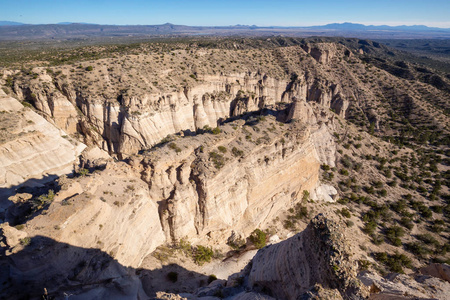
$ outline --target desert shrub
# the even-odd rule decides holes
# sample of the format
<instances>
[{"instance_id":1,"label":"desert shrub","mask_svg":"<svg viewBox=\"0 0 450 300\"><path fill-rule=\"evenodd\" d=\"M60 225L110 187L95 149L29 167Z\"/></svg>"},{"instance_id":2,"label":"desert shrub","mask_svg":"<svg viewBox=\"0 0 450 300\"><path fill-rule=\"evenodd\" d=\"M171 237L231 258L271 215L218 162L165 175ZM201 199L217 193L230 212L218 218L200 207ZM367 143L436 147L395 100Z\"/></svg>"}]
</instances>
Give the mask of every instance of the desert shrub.
<instances>
[{"instance_id":1,"label":"desert shrub","mask_svg":"<svg viewBox=\"0 0 450 300\"><path fill-rule=\"evenodd\" d=\"M345 217L348 218L352 217L351 216L351 215L350 211L346 208L343 208L340 210L340 214Z\"/></svg>"},{"instance_id":2,"label":"desert shrub","mask_svg":"<svg viewBox=\"0 0 450 300\"><path fill-rule=\"evenodd\" d=\"M440 232L444 231L444 227L438 224L433 224L430 228L431 231L435 233L442 233Z\"/></svg>"},{"instance_id":3,"label":"desert shrub","mask_svg":"<svg viewBox=\"0 0 450 300\"><path fill-rule=\"evenodd\" d=\"M372 221L367 222L364 227L363 230L366 234L372 234L374 233L376 228L377 228L377 225L375 221L371 220Z\"/></svg>"},{"instance_id":4,"label":"desert shrub","mask_svg":"<svg viewBox=\"0 0 450 300\"><path fill-rule=\"evenodd\" d=\"M309 191L305 190L304 189L302 196L302 202L307 202L309 199L310 195Z\"/></svg>"},{"instance_id":5,"label":"desert shrub","mask_svg":"<svg viewBox=\"0 0 450 300\"><path fill-rule=\"evenodd\" d=\"M181 152L183 150L177 146L174 142L173 142L169 144L169 148L173 150L177 153Z\"/></svg>"},{"instance_id":6,"label":"desert shrub","mask_svg":"<svg viewBox=\"0 0 450 300\"><path fill-rule=\"evenodd\" d=\"M399 226L393 226L391 227L386 229L386 233L385 231L386 236L391 243L396 246L401 246L402 244L400 238L405 235L403 234L405 233L403 228Z\"/></svg>"},{"instance_id":7,"label":"desert shrub","mask_svg":"<svg viewBox=\"0 0 450 300\"><path fill-rule=\"evenodd\" d=\"M26 227L22 224L21 224L14 226L17 230L22 230Z\"/></svg>"},{"instance_id":8,"label":"desert shrub","mask_svg":"<svg viewBox=\"0 0 450 300\"><path fill-rule=\"evenodd\" d=\"M31 238L30 237L27 237L20 239L20 244L24 246L28 246L31 242Z\"/></svg>"},{"instance_id":9,"label":"desert shrub","mask_svg":"<svg viewBox=\"0 0 450 300\"><path fill-rule=\"evenodd\" d=\"M218 279L217 278L216 275L212 274L208 276L208 282L207 280L208 284L209 284L214 281Z\"/></svg>"},{"instance_id":10,"label":"desert shrub","mask_svg":"<svg viewBox=\"0 0 450 300\"><path fill-rule=\"evenodd\" d=\"M380 189L382 190L377 191L378 195L383 196L381 197L386 197L387 195L387 190L385 189Z\"/></svg>"},{"instance_id":11,"label":"desert shrub","mask_svg":"<svg viewBox=\"0 0 450 300\"><path fill-rule=\"evenodd\" d=\"M384 243L384 239L383 236L375 234L372 234L371 237L371 242L376 245L380 245Z\"/></svg>"},{"instance_id":12,"label":"desert shrub","mask_svg":"<svg viewBox=\"0 0 450 300\"><path fill-rule=\"evenodd\" d=\"M440 245L439 244L439 243L431 234L427 233L423 234L416 235L418 239L426 244Z\"/></svg>"},{"instance_id":13,"label":"desert shrub","mask_svg":"<svg viewBox=\"0 0 450 300\"><path fill-rule=\"evenodd\" d=\"M206 262L210 262L212 257L214 254L213 250L209 247L205 247L201 245L198 245L194 251L194 254L193 259L194 257L194 262L199 265L203 265Z\"/></svg>"},{"instance_id":14,"label":"desert shrub","mask_svg":"<svg viewBox=\"0 0 450 300\"><path fill-rule=\"evenodd\" d=\"M80 169L78 172L78 176L83 177L87 175L88 173L89 175L89 170L84 168Z\"/></svg>"},{"instance_id":15,"label":"desert shrub","mask_svg":"<svg viewBox=\"0 0 450 300\"><path fill-rule=\"evenodd\" d=\"M349 201L349 199L347 198L341 198L337 200L337 203L344 205L346 205Z\"/></svg>"},{"instance_id":16,"label":"desert shrub","mask_svg":"<svg viewBox=\"0 0 450 300\"><path fill-rule=\"evenodd\" d=\"M174 271L170 272L167 274L167 278L172 282L174 283L177 282L178 278L178 273L176 272L172 272Z\"/></svg>"},{"instance_id":17,"label":"desert shrub","mask_svg":"<svg viewBox=\"0 0 450 300\"><path fill-rule=\"evenodd\" d=\"M325 171L329 171L330 170L330 166L326 164L322 164L321 167L321 169Z\"/></svg>"},{"instance_id":18,"label":"desert shrub","mask_svg":"<svg viewBox=\"0 0 450 300\"><path fill-rule=\"evenodd\" d=\"M216 169L221 169L225 164L225 159L223 156L223 155L217 153L217 152L214 151L209 153L209 157L210 157Z\"/></svg>"},{"instance_id":19,"label":"desert shrub","mask_svg":"<svg viewBox=\"0 0 450 300\"><path fill-rule=\"evenodd\" d=\"M288 219L283 222L283 227L286 229L292 230L295 229L295 222L294 222L290 219Z\"/></svg>"},{"instance_id":20,"label":"desert shrub","mask_svg":"<svg viewBox=\"0 0 450 300\"><path fill-rule=\"evenodd\" d=\"M431 250L421 243L417 242L414 242L406 244L406 249L417 256L418 256L422 258L427 255L431 253Z\"/></svg>"},{"instance_id":21,"label":"desert shrub","mask_svg":"<svg viewBox=\"0 0 450 300\"><path fill-rule=\"evenodd\" d=\"M370 194L374 194L375 192L375 190L373 186L366 186L363 188L366 193Z\"/></svg>"},{"instance_id":22,"label":"desert shrub","mask_svg":"<svg viewBox=\"0 0 450 300\"><path fill-rule=\"evenodd\" d=\"M157 247L155 251L151 255L162 262L165 262L173 255L174 251L173 249L166 246L160 245L162 246Z\"/></svg>"},{"instance_id":23,"label":"desert shrub","mask_svg":"<svg viewBox=\"0 0 450 300\"><path fill-rule=\"evenodd\" d=\"M263 248L266 244L266 234L262 231L259 229L255 229L251 234L249 237L250 242L255 245L256 248L259 249Z\"/></svg>"},{"instance_id":24,"label":"desert shrub","mask_svg":"<svg viewBox=\"0 0 450 300\"><path fill-rule=\"evenodd\" d=\"M88 66L88 68L87 66L85 70L88 71L92 71L93 69L93 67L92 66Z\"/></svg>"},{"instance_id":25,"label":"desert shrub","mask_svg":"<svg viewBox=\"0 0 450 300\"><path fill-rule=\"evenodd\" d=\"M223 146L219 146L218 149L220 152L225 153L227 152L227 148Z\"/></svg>"},{"instance_id":26,"label":"desert shrub","mask_svg":"<svg viewBox=\"0 0 450 300\"><path fill-rule=\"evenodd\" d=\"M407 208L407 204L405 200L403 199L400 200L396 202L390 204L392 205L390 205L392 209L393 210L398 213L400 213L406 209Z\"/></svg>"},{"instance_id":27,"label":"desert shrub","mask_svg":"<svg viewBox=\"0 0 450 300\"><path fill-rule=\"evenodd\" d=\"M214 127L216 128L212 129L211 133L215 135L217 135L221 133L221 131L219 127Z\"/></svg>"},{"instance_id":28,"label":"desert shrub","mask_svg":"<svg viewBox=\"0 0 450 300\"><path fill-rule=\"evenodd\" d=\"M387 267L390 271L398 273L404 273L403 268L404 267L411 268L412 266L411 261L406 255L402 254L396 253L392 255L389 255L383 252L377 252L379 253L374 253L375 259Z\"/></svg>"},{"instance_id":29,"label":"desert shrub","mask_svg":"<svg viewBox=\"0 0 450 300\"><path fill-rule=\"evenodd\" d=\"M371 265L371 262L367 260L361 259L358 262L359 271L361 271L368 270Z\"/></svg>"},{"instance_id":30,"label":"desert shrub","mask_svg":"<svg viewBox=\"0 0 450 300\"><path fill-rule=\"evenodd\" d=\"M235 157L239 157L243 156L244 152L235 147L232 148L232 153Z\"/></svg>"},{"instance_id":31,"label":"desert shrub","mask_svg":"<svg viewBox=\"0 0 450 300\"><path fill-rule=\"evenodd\" d=\"M435 205L430 207L433 212L441 214L443 213L443 206Z\"/></svg>"},{"instance_id":32,"label":"desert shrub","mask_svg":"<svg viewBox=\"0 0 450 300\"><path fill-rule=\"evenodd\" d=\"M34 210L38 210L44 208L44 206L53 202L55 195L54 191L50 189L47 194L43 194L38 197L38 198L33 200L33 204L32 205Z\"/></svg>"},{"instance_id":33,"label":"desert shrub","mask_svg":"<svg viewBox=\"0 0 450 300\"><path fill-rule=\"evenodd\" d=\"M342 175L346 176L350 175L349 174L348 170L344 169L340 169L339 173Z\"/></svg>"},{"instance_id":34,"label":"desert shrub","mask_svg":"<svg viewBox=\"0 0 450 300\"><path fill-rule=\"evenodd\" d=\"M401 225L410 230L412 229L414 225L413 224L412 219L408 217L402 217L400 221L399 222Z\"/></svg>"}]
</instances>

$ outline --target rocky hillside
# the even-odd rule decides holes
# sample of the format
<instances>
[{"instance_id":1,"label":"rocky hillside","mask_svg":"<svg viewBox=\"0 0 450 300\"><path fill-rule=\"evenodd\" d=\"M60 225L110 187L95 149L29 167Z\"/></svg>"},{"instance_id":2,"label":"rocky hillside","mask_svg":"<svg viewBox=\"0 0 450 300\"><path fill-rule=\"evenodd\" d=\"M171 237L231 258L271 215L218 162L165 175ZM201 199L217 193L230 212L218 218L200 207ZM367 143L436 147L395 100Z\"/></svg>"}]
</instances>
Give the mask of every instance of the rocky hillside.
<instances>
[{"instance_id":1,"label":"rocky hillside","mask_svg":"<svg viewBox=\"0 0 450 300\"><path fill-rule=\"evenodd\" d=\"M5 193L2 217L2 259L5 291L13 295L22 280L31 280L40 269L61 279L47 286L50 295L61 296L65 290L79 294L83 285L94 295L163 296L160 292L190 293L191 297L216 296L295 298L316 296L352 299L367 297L368 292L355 277L358 270L369 272L363 281L376 293L384 286L376 276L392 272L412 274L430 262L449 262L448 143L448 79L444 74L410 60L396 61L398 53L378 43L351 39L338 41L271 38L266 40L212 40L210 44L191 42L144 43L127 47L99 46L63 52L56 57L41 55L20 70L2 69L2 106L4 151L1 158L8 174L1 189ZM65 270L50 264L38 251L54 252L47 245L57 245L54 255L60 259L73 255ZM260 250L244 273L238 273L257 248L286 239L282 243ZM44 278L22 292L39 298ZM225 286L219 280L205 289L208 272L229 280ZM326 213L339 223L318 216L306 226L317 213ZM434 297L440 293L424 293L416 297ZM29 254L38 259L21 264ZM30 185L48 174L56 176ZM246 288L254 294L236 296ZM296 265L304 272L293 272L288 269ZM108 282L114 282L115 289L107 292Z\"/></svg>"}]
</instances>

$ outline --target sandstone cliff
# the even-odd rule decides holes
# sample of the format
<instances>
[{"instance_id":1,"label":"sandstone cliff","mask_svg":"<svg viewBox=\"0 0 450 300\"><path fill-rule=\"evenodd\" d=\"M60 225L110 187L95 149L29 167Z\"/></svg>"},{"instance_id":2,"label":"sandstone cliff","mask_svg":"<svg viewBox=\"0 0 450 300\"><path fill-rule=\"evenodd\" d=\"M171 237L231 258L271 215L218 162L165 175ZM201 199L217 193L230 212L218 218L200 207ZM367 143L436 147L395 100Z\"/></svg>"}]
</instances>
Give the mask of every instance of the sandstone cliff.
<instances>
[{"instance_id":1,"label":"sandstone cliff","mask_svg":"<svg viewBox=\"0 0 450 300\"><path fill-rule=\"evenodd\" d=\"M235 69L229 71L227 66L221 66L228 72L218 72L207 67L216 55L214 51L200 52L194 56L184 51L174 51L173 55L190 62L170 62L172 68L167 69L159 60L147 55L124 57L122 63L113 59L102 60L103 67L97 67L87 74L81 75L83 69L66 66L49 71L43 68L34 68L33 73L36 78L23 81L18 76L14 83L14 90L20 99L28 99L39 110L70 134L77 132L83 134L87 144L94 143L109 152L127 156L155 145L168 135L183 131L195 131L205 126L216 127L220 121L231 117L272 107L277 103L291 103L295 98L303 103L316 102L327 108L332 108L337 114L344 116L349 104L348 97L353 93L343 90L338 78L326 76L322 66L309 56L300 46L287 49L278 49L264 54L269 59L273 59L273 63L265 65L266 72L254 69L244 58L253 54L249 52L224 51L221 55L231 59L243 59L241 67L248 70L239 72ZM313 52L326 57L325 62L331 63L344 55L345 47L329 43L319 46ZM295 116L305 118L311 117L309 113ZM302 119L307 123L314 120Z\"/></svg>"},{"instance_id":2,"label":"sandstone cliff","mask_svg":"<svg viewBox=\"0 0 450 300\"><path fill-rule=\"evenodd\" d=\"M75 178L61 182L61 188L44 214L37 215L26 223L23 230L31 237L38 235L46 236L59 242L86 248L98 248L114 257L120 263L125 266L138 267L144 258L165 241L158 215L156 203L149 194L147 185L138 178L126 164L110 162L102 172L95 172L88 176ZM17 251L18 243L7 239L6 243L12 248L8 251L13 253Z\"/></svg>"},{"instance_id":3,"label":"sandstone cliff","mask_svg":"<svg viewBox=\"0 0 450 300\"><path fill-rule=\"evenodd\" d=\"M159 212L166 234L174 241L186 236L202 238L207 234L210 239L219 243L224 241L231 235L232 229L246 237L254 228L265 225L274 218L283 210L299 201L303 190L312 191L319 185L318 179L319 159L308 128L303 122L293 122L286 124L278 122L271 116L248 119L246 124L242 119L220 127L222 132L216 135L206 134L191 138L179 139L145 154L141 164L144 168L141 172L144 180L149 184L151 197L159 204Z\"/></svg>"},{"instance_id":4,"label":"sandstone cliff","mask_svg":"<svg viewBox=\"0 0 450 300\"><path fill-rule=\"evenodd\" d=\"M59 175L71 173L74 169L74 165L78 160L78 156L86 146L68 137L66 133L52 124L48 122L38 114L30 109L23 106L20 102L13 98L6 96L2 90L0 90L0 101L1 109L0 116L2 127L2 132L0 136L0 198L5 199L14 192L10 188L28 181L31 186L36 179L35 184L41 179L46 177L50 180Z\"/></svg>"}]
</instances>

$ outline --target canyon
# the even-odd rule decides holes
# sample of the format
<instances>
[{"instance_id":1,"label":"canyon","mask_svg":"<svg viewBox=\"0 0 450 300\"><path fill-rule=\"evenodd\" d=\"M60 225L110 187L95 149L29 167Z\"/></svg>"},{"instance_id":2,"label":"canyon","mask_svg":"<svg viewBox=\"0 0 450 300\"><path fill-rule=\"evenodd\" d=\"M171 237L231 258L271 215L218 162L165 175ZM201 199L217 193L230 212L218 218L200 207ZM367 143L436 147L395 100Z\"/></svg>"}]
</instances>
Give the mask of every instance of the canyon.
<instances>
[{"instance_id":1,"label":"canyon","mask_svg":"<svg viewBox=\"0 0 450 300\"><path fill-rule=\"evenodd\" d=\"M175 45L145 45L124 55L113 52L110 57L46 67L38 65L25 70L3 69L0 96L2 128L0 148L0 179L2 247L2 288L7 297L41 297L44 286L49 294L61 297L67 292L81 298L114 298L179 297L162 293L164 286L147 286L145 277L153 278L158 270L170 269L169 260L198 272L199 283L204 269L186 261L192 251L196 255L203 249L211 249L229 259L255 249L249 238L258 229L264 230L271 245L260 250L244 270L234 266L207 287L180 287L166 292L187 293L194 299L225 294L234 299L295 299L321 291L330 297L349 299L368 298L376 277L358 279L357 272L363 261L376 262L366 251L370 239L361 231L364 212L358 207L351 207L350 218L359 225L352 228L345 219L345 174L341 166L349 154L356 161L361 151L374 156L396 153L411 155L408 151L373 135L373 131L384 132L391 111L380 99L388 99L395 84L401 102L405 92L409 101L423 110L425 116L437 120L446 116L440 109L432 110L429 103L421 100L425 88L435 96L448 99L447 91L421 82L413 84L380 68L376 70L379 87L373 88L366 78L373 67L364 61L365 55L382 47L355 49L343 43L303 41L291 46L241 49L235 43L231 48L220 49ZM371 164L354 176L368 182L380 176ZM341 168L336 178L324 179L328 170ZM448 129L445 122L435 122L438 129L445 133ZM351 149L344 142L358 136ZM397 196L404 191L393 188L388 191ZM445 294L447 281L438 290ZM447 236L438 236L438 243L446 240ZM372 252L380 249L371 245Z\"/></svg>"}]
</instances>

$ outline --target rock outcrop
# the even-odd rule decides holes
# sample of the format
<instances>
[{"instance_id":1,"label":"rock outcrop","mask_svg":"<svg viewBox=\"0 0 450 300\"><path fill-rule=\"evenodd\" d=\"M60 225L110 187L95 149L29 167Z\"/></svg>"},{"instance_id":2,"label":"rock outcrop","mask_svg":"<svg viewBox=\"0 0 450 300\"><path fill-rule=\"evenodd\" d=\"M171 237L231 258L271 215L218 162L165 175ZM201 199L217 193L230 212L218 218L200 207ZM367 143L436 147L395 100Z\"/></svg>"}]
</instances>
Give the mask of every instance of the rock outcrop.
<instances>
[{"instance_id":1,"label":"rock outcrop","mask_svg":"<svg viewBox=\"0 0 450 300\"><path fill-rule=\"evenodd\" d=\"M144 159L137 165L142 167L142 178L149 184L151 197L159 204L159 212L164 229L169 238L175 241L187 236L201 238L208 234L209 239L223 244L234 230L246 236L257 227L267 223L276 217L278 213L300 200L303 189L311 192L318 186L319 162L309 130L303 122L279 123L271 115L259 119L247 120L247 125L243 125L244 121L240 120L221 126L222 131L219 135L207 134L191 138L175 140L144 155Z\"/></svg>"},{"instance_id":2,"label":"rock outcrop","mask_svg":"<svg viewBox=\"0 0 450 300\"><path fill-rule=\"evenodd\" d=\"M421 275L416 273L411 275L392 273L385 277L383 277L373 272L365 271L358 275L358 277L364 285L368 286L373 294L370 299L384 300L395 299L449 299L450 295L450 283L441 279L437 276L435 277L428 275ZM424 268L427 269L432 269L436 267L431 264L431 268Z\"/></svg>"},{"instance_id":3,"label":"rock outcrop","mask_svg":"<svg viewBox=\"0 0 450 300\"><path fill-rule=\"evenodd\" d=\"M356 277L357 263L351 259L349 247L344 237L343 225L321 215L317 215L304 231L280 243L263 248L254 257L249 275L249 287L255 290L263 291L278 299L301 299L302 295L315 288L317 284L328 290L337 290L343 299L363 299L369 295L368 291Z\"/></svg>"},{"instance_id":4,"label":"rock outcrop","mask_svg":"<svg viewBox=\"0 0 450 300\"><path fill-rule=\"evenodd\" d=\"M125 266L138 267L145 256L154 251L156 247L165 242L165 238L160 223L156 202L150 197L147 185L139 179L139 175L133 173L129 166L124 163L109 163L104 171L94 173L88 176L71 179L64 183L45 213L37 216L25 224L25 230L29 236L40 235L46 236L60 242L83 248L98 248L114 257L120 263Z\"/></svg>"},{"instance_id":5,"label":"rock outcrop","mask_svg":"<svg viewBox=\"0 0 450 300\"><path fill-rule=\"evenodd\" d=\"M128 156L149 148L157 144L168 135L183 131L194 132L207 126L216 127L219 122L231 117L267 108L271 109L278 103L291 103L294 99L295 113L289 118L300 118L305 122L314 123L314 118L310 108L305 102L316 102L327 108L332 108L338 115L345 115L348 103L337 82L332 82L310 72L295 73L291 77L281 78L258 72L249 72L225 74L197 74L195 83L188 86L180 83L176 91L168 91L148 92L147 89L137 91L133 96L120 90L99 95L93 95L84 90L88 87L81 87L67 79L49 81L44 69L34 68L40 80L36 79L29 82L15 82L14 89L19 97L30 101L49 118L53 119L58 126L70 133L77 131L84 135L86 144L94 143L104 150L113 153ZM109 85L108 78L100 76L95 85Z\"/></svg>"},{"instance_id":6,"label":"rock outcrop","mask_svg":"<svg viewBox=\"0 0 450 300\"><path fill-rule=\"evenodd\" d=\"M73 172L74 164L78 160L78 156L86 146L69 138L66 133L45 120L45 119L30 109L23 106L20 102L13 98L6 96L0 89L0 103L1 109L0 116L2 127L0 146L0 198L5 199L14 192L11 188L19 185L27 181L30 184L37 184L38 180L47 178L50 180L55 179L50 175L57 176Z\"/></svg>"}]
</instances>

